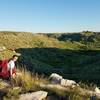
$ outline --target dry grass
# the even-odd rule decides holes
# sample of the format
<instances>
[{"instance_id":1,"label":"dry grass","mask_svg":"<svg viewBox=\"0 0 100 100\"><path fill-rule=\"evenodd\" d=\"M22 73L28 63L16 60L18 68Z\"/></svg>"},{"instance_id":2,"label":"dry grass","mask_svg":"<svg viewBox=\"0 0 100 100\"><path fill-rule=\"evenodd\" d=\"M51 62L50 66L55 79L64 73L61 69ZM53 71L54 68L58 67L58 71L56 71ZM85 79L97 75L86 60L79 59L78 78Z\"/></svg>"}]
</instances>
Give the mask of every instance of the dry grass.
<instances>
[{"instance_id":1,"label":"dry grass","mask_svg":"<svg viewBox=\"0 0 100 100\"><path fill-rule=\"evenodd\" d=\"M18 99L20 94L26 93L29 92L34 92L39 90L43 90L47 91L49 95L51 95L55 96L55 95L62 98L66 98L64 99L68 98L68 100L83 100L81 99L89 100L90 96L85 94L83 95L82 93L82 95L79 93L80 89L80 87L77 87L73 89L69 87L68 91L61 90L58 88L57 87L53 88L48 88L44 87L44 88L40 86L40 84L44 84L45 86L49 84L50 84L49 80L43 76L39 76L38 74L31 73L25 69L20 69L19 71L19 75L15 77L11 80L11 84L12 83L10 87L6 88L6 92L7 90L5 97L4 95L4 100L13 100L13 99L15 100L14 98ZM85 84L80 83L81 87L82 86L84 85L83 89L87 89L87 85ZM90 88L88 85L88 90L92 88L92 84Z\"/></svg>"},{"instance_id":2,"label":"dry grass","mask_svg":"<svg viewBox=\"0 0 100 100\"><path fill-rule=\"evenodd\" d=\"M41 90L41 87L38 85L41 83L47 84L48 82L48 80L47 79L43 77L38 75L39 74L33 74L28 71L24 69L21 69L18 74L18 75L14 77L14 78L10 80L11 82L11 86L10 86L7 88L6 88L5 92L6 90L6 95L4 96L4 100L13 100L13 98L19 99L18 98L20 93L21 94L29 92L33 92L36 91Z\"/></svg>"}]
</instances>

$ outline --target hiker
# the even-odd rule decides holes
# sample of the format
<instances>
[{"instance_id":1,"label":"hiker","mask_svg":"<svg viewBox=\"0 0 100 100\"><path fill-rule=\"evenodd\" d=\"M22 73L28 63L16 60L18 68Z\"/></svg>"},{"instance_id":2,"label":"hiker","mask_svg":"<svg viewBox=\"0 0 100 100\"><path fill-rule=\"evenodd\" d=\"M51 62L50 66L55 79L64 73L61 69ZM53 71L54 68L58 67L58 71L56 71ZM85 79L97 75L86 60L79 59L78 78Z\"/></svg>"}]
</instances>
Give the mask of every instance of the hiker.
<instances>
[{"instance_id":1,"label":"hiker","mask_svg":"<svg viewBox=\"0 0 100 100\"><path fill-rule=\"evenodd\" d=\"M16 71L15 62L17 61L18 57L17 55L13 55L13 56L9 61L7 65L10 77L12 77L15 73L16 75Z\"/></svg>"},{"instance_id":2,"label":"hiker","mask_svg":"<svg viewBox=\"0 0 100 100\"><path fill-rule=\"evenodd\" d=\"M0 73L0 77L5 78L12 78L15 74L16 76L16 71L15 62L17 61L18 57L17 55L13 55L13 57L9 60L5 60L1 62L0 67L1 68Z\"/></svg>"}]
</instances>

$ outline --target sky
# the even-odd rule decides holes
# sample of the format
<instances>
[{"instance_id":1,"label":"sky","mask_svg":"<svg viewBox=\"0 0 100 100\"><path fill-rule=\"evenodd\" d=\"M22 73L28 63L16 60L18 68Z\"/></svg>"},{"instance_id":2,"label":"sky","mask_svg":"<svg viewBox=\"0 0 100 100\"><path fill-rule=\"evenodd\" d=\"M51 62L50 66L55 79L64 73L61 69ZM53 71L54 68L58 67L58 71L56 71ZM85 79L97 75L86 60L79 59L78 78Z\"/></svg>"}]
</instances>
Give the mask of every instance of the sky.
<instances>
[{"instance_id":1,"label":"sky","mask_svg":"<svg viewBox=\"0 0 100 100\"><path fill-rule=\"evenodd\" d=\"M22 31L38 33L41 32L49 32L47 33L56 32L72 32L89 31L100 31L100 0L0 0L0 31Z\"/></svg>"}]
</instances>

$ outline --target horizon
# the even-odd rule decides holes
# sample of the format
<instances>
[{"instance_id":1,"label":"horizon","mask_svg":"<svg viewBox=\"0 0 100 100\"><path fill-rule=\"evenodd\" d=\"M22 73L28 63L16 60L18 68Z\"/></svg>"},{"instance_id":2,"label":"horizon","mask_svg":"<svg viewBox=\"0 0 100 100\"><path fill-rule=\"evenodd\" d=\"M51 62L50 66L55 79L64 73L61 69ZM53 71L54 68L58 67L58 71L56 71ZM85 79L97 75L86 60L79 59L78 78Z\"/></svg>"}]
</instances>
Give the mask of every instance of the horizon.
<instances>
[{"instance_id":1,"label":"horizon","mask_svg":"<svg viewBox=\"0 0 100 100\"><path fill-rule=\"evenodd\" d=\"M96 0L86 0L82 1L78 0L56 0L18 0L1 0L0 3L0 31L8 31L23 32L42 33L67 33L78 32L87 31L100 32L99 25L100 27L100 22L99 24L100 18L100 1Z\"/></svg>"},{"instance_id":2,"label":"horizon","mask_svg":"<svg viewBox=\"0 0 100 100\"><path fill-rule=\"evenodd\" d=\"M67 34L71 33L74 34L72 33L76 33L89 32L100 33L100 31L90 31L86 30L74 32L36 32L24 31L12 31L8 30L4 31L5 30L1 31L0 29L0 32L10 32L23 33L25 32L26 33L39 34L39 33L42 34L40 33L45 34L50 34L48 33L53 34L60 34L67 33L65 34L69 33Z\"/></svg>"}]
</instances>

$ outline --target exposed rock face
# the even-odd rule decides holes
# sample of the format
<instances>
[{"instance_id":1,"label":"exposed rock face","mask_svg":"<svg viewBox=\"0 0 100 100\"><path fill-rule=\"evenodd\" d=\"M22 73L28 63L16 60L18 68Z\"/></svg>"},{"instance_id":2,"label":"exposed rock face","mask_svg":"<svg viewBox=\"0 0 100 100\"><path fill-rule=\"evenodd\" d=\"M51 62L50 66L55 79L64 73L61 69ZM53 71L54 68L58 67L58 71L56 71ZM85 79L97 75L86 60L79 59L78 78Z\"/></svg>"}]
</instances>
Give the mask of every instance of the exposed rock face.
<instances>
[{"instance_id":1,"label":"exposed rock face","mask_svg":"<svg viewBox=\"0 0 100 100\"><path fill-rule=\"evenodd\" d=\"M78 85L75 81L71 80L65 79L61 76L55 73L54 73L50 75L51 82L54 84L59 84L66 87L67 86L75 87L77 85L78 87Z\"/></svg>"},{"instance_id":2,"label":"exposed rock face","mask_svg":"<svg viewBox=\"0 0 100 100\"><path fill-rule=\"evenodd\" d=\"M36 91L38 92L29 93L20 95L20 96L19 100L42 100L46 98L48 93L44 91Z\"/></svg>"}]
</instances>

